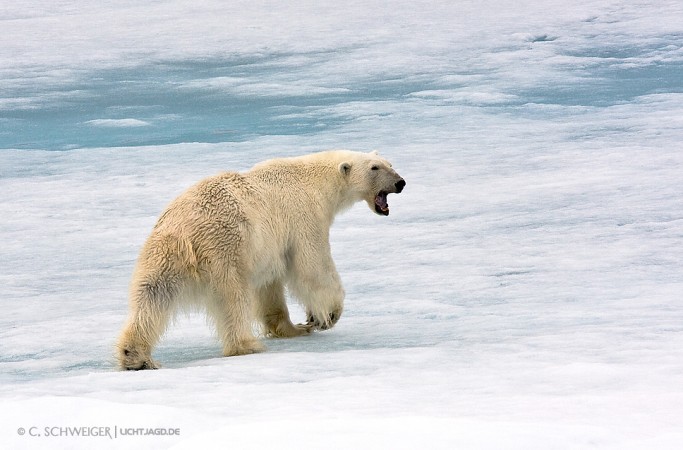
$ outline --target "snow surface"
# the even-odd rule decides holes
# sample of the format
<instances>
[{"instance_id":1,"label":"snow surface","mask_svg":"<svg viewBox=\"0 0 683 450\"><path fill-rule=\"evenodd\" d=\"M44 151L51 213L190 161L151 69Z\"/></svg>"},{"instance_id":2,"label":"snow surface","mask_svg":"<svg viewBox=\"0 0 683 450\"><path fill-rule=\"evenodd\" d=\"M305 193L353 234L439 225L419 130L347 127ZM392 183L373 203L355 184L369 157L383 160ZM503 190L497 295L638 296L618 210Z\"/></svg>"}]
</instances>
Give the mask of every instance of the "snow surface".
<instances>
[{"instance_id":1,"label":"snow surface","mask_svg":"<svg viewBox=\"0 0 683 450\"><path fill-rule=\"evenodd\" d=\"M680 448L683 438L683 64L683 3L676 1L461 0L450 2L313 1L289 2L195 0L99 2L28 0L0 5L0 302L0 448L473 448L477 449ZM164 205L191 184L221 170L245 170L261 159L340 147L381 151L407 180L405 192L390 196L391 216L378 217L361 204L336 220L331 245L347 292L344 317L333 330L291 340L267 340L268 353L225 359L201 314L180 317L155 353L163 370L130 373L116 372L112 346L125 318L127 284L139 249ZM180 436L47 437L45 427L179 429ZM301 309L292 304L295 318L303 321Z\"/></svg>"}]
</instances>

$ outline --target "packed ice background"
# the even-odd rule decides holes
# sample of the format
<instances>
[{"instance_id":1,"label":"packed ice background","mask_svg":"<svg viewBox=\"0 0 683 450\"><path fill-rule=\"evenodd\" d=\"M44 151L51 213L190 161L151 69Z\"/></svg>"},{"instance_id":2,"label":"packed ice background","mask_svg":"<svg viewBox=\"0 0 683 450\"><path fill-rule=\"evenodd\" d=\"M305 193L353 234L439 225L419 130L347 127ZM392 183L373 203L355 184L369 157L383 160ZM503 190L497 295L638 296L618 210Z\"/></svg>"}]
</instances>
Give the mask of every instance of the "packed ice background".
<instances>
[{"instance_id":1,"label":"packed ice background","mask_svg":"<svg viewBox=\"0 0 683 450\"><path fill-rule=\"evenodd\" d=\"M0 4L0 448L254 448L675 449L683 440L683 5L680 1L459 0L450 2L314 1L292 2L193 0L79 2L54 0L30 0ZM402 195L389 195L390 217L378 217L361 203L337 219L331 232L333 254L347 292L344 316L333 330L290 340L266 339L267 353L226 359L202 314L180 315L155 353L161 371L117 372L112 348L127 313L127 286L138 251L166 203L196 181L224 170L246 170L259 160L329 149L379 150L408 182ZM46 427L179 428L181 436L37 437ZM303 313L292 299L293 319L303 321Z\"/></svg>"}]
</instances>

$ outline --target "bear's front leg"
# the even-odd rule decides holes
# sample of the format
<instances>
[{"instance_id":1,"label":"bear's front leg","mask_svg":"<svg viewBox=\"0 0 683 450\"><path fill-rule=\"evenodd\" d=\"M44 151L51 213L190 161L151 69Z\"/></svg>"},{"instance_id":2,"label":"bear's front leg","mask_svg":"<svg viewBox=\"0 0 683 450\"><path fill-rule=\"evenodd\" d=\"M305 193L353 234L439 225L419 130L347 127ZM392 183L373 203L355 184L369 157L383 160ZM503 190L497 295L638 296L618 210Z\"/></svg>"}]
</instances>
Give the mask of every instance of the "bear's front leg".
<instances>
[{"instance_id":1,"label":"bear's front leg","mask_svg":"<svg viewBox=\"0 0 683 450\"><path fill-rule=\"evenodd\" d=\"M270 337L281 338L289 338L301 336L309 334L316 328L312 323L298 324L294 325L288 317L285 318L282 314L276 314L274 315L270 315L266 317L266 335Z\"/></svg>"},{"instance_id":2,"label":"bear's front leg","mask_svg":"<svg viewBox=\"0 0 683 450\"><path fill-rule=\"evenodd\" d=\"M317 329L326 330L332 328L338 321L342 314L345 293L328 248L319 254L317 260L306 259L301 257L293 258L290 270L290 278L288 286L292 292L300 301L306 309L307 323L302 325Z\"/></svg>"},{"instance_id":3,"label":"bear's front leg","mask_svg":"<svg viewBox=\"0 0 683 450\"><path fill-rule=\"evenodd\" d=\"M281 282L276 281L258 289L258 300L261 320L265 329L265 334L270 337L285 338L295 337L309 334L314 328L312 324L302 324L294 325L291 321L286 303L284 292L284 288Z\"/></svg>"},{"instance_id":4,"label":"bear's front leg","mask_svg":"<svg viewBox=\"0 0 683 450\"><path fill-rule=\"evenodd\" d=\"M315 316L313 312L309 310L306 311L307 321L306 325L316 329L326 330L333 327L337 322L341 316L341 308L340 310L329 313L326 320L322 320Z\"/></svg>"}]
</instances>

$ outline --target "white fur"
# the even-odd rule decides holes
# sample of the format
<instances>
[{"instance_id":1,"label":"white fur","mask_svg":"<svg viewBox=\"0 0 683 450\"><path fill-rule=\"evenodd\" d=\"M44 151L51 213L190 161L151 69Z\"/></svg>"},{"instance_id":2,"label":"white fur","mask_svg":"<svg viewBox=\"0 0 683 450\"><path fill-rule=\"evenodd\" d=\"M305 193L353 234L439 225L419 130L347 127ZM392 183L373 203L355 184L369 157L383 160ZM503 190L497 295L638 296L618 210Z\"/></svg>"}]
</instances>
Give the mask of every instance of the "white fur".
<instances>
[{"instance_id":1,"label":"white fur","mask_svg":"<svg viewBox=\"0 0 683 450\"><path fill-rule=\"evenodd\" d=\"M330 253L329 230L335 215L363 199L374 209L374 197L379 191L396 192L395 185L401 179L388 162L376 154L345 151L331 151L291 158L275 159L258 164L246 173L224 173L201 181L174 200L162 214L142 249L131 281L129 318L118 341L118 359L123 369L145 369L159 367L151 358L151 353L178 308L194 304L204 306L214 323L226 356L246 354L264 350L253 333L252 324L257 319L262 323L267 334L277 337L291 337L309 333L314 328L328 329L340 318L343 309L344 291ZM284 296L285 287L303 304L309 317L309 323L294 325L290 320Z\"/></svg>"}]
</instances>

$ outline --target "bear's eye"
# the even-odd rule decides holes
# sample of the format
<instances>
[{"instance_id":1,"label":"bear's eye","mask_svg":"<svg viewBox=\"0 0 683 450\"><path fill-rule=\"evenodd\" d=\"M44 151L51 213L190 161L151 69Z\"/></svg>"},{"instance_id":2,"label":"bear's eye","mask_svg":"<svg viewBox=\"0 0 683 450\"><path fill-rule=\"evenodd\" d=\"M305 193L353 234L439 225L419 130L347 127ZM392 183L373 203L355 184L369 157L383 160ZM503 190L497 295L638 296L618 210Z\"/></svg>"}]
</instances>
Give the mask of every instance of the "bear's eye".
<instances>
[{"instance_id":1,"label":"bear's eye","mask_svg":"<svg viewBox=\"0 0 683 450\"><path fill-rule=\"evenodd\" d=\"M379 170L379 166L375 165L374 164L371 168L371 170Z\"/></svg>"}]
</instances>

